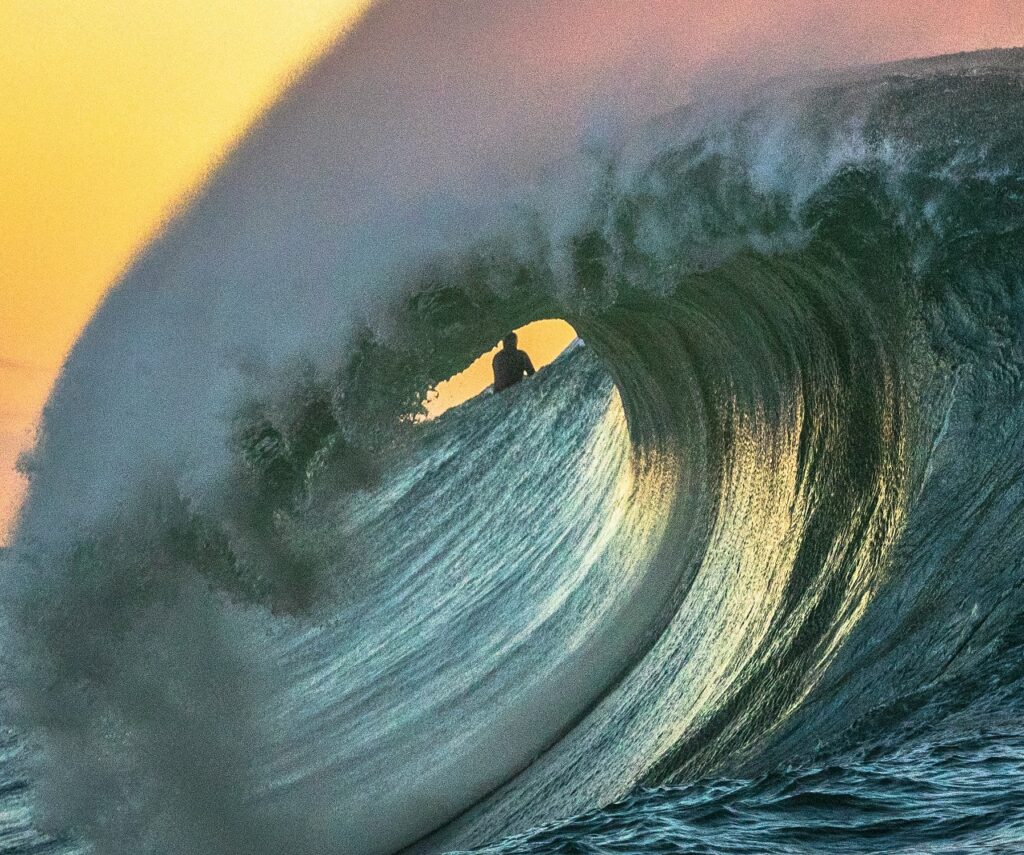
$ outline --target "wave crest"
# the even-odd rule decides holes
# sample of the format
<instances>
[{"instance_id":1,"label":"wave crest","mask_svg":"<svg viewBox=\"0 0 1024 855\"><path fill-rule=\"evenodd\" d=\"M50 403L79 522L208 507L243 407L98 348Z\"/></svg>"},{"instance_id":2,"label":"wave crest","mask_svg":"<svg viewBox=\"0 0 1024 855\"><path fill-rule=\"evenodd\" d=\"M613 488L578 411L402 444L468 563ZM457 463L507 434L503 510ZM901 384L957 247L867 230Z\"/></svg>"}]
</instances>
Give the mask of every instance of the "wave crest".
<instances>
[{"instance_id":1,"label":"wave crest","mask_svg":"<svg viewBox=\"0 0 1024 855\"><path fill-rule=\"evenodd\" d=\"M23 577L11 587L11 623L21 665L12 680L14 722L41 745L43 791L64 822L115 852L140 839L165 852L280 851L283 839L310 851L388 851L471 845L622 798L635 787L769 767L856 729L870 712L976 665L1010 610L1002 593L1020 584L1017 560L998 544L1018 497L1023 152L1010 131L1024 123L1021 52L908 64L771 89L723 112L681 111L640 128L619 146L558 163L483 227L388 270L402 281L384 316L346 327L346 347L326 346L326 329L255 355L241 344L217 355L231 366L170 429L165 410L136 412L124 447L76 442L107 425L110 388L91 388L96 363L131 343L111 328L144 304L185 328L189 312L149 283L115 293L87 336L54 399L15 553ZM462 367L507 329L550 315L566 318L587 342L525 388L470 404L425 427L410 420L428 387ZM173 365L176 388L212 376L189 362ZM140 276L173 262L173 241L140 266ZM50 529L63 508L75 510L68 538ZM572 217L551 201L571 197Z\"/></svg>"}]
</instances>

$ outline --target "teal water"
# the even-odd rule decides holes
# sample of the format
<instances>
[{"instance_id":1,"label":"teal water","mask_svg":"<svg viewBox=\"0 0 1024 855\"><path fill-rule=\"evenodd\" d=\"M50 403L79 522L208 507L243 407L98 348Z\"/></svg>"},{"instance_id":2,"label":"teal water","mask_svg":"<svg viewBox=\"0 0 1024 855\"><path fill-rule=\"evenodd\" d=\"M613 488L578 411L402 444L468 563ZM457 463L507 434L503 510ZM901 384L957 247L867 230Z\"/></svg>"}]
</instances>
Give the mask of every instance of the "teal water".
<instances>
[{"instance_id":1,"label":"teal water","mask_svg":"<svg viewBox=\"0 0 1024 855\"><path fill-rule=\"evenodd\" d=\"M1020 849L1021 564L1024 169L1024 53L1011 51L914 62L765 88L726 110L683 109L643 125L587 163L588 190L571 228L551 228L532 188L489 234L403 271L407 288L328 359L310 341L276 362L247 349L215 351L232 372L209 375L214 416L159 409L167 379L202 370L190 347L220 342L222 303L211 297L204 336L134 362L134 342L153 325L191 335L195 317L152 277L188 240L173 232L110 298L70 360L33 460L32 492L6 564L7 699L12 733L2 805L5 852L47 851L49 835L100 852L981 852ZM425 426L413 418L421 395L512 327L546 316L568 319L585 343L507 395L479 398Z\"/></svg>"}]
</instances>

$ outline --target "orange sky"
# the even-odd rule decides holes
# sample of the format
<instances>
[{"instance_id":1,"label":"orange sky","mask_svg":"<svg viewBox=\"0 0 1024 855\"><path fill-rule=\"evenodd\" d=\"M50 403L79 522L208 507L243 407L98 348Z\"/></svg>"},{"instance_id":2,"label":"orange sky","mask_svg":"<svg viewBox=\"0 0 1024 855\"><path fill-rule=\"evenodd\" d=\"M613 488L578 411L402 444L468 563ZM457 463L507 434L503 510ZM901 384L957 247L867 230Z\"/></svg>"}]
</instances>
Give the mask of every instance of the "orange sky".
<instances>
[{"instance_id":1,"label":"orange sky","mask_svg":"<svg viewBox=\"0 0 1024 855\"><path fill-rule=\"evenodd\" d=\"M13 470L18 453L30 445L39 412L63 359L104 292L136 250L294 73L372 0L41 0L0 1L0 224L0 489L0 544L24 486ZM1021 43L1024 24L1019 0L975 0L976 14L966 15L960 2L909 3L919 11L908 31L934 52Z\"/></svg>"},{"instance_id":2,"label":"orange sky","mask_svg":"<svg viewBox=\"0 0 1024 855\"><path fill-rule=\"evenodd\" d=\"M245 4L212 0L4 0L0 5L0 94L0 337L0 544L23 486L13 471L18 452L30 445L38 414L65 355L105 291L136 250L293 73L368 5L368 0L248 0Z\"/></svg>"}]
</instances>

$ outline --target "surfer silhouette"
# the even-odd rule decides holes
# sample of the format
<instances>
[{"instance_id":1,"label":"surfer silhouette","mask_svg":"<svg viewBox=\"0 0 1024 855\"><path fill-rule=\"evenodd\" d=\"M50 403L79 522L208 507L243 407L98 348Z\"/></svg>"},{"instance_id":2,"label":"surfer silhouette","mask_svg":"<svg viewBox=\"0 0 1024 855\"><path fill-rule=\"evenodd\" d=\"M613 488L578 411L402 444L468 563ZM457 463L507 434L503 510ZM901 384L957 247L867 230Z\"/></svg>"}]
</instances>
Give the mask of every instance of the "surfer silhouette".
<instances>
[{"instance_id":1,"label":"surfer silhouette","mask_svg":"<svg viewBox=\"0 0 1024 855\"><path fill-rule=\"evenodd\" d=\"M495 356L492 363L494 375L494 383L493 388L496 393L504 390L518 383L526 376L530 376L535 373L535 369L528 355L517 347L518 337L513 331L503 338L503 347Z\"/></svg>"}]
</instances>

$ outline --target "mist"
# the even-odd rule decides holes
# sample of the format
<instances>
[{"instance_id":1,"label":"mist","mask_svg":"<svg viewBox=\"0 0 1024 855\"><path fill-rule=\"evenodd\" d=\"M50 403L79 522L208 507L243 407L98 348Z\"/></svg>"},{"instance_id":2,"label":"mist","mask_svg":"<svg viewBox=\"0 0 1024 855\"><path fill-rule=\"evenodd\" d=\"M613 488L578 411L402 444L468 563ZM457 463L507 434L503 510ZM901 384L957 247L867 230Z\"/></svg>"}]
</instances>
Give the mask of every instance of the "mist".
<instances>
[{"instance_id":1,"label":"mist","mask_svg":"<svg viewBox=\"0 0 1024 855\"><path fill-rule=\"evenodd\" d=\"M134 500L139 482L168 481L183 501L207 501L224 482L231 419L245 397L273 386L282 371L300 358L327 369L344 365L355 332L364 325L387 336L390 314L410 285L404 273L427 258L448 258L498 229L551 164L569 161L549 199L552 234L570 228L587 203L591 156L664 111L694 103L723 110L744 88L774 78L807 79L824 69L1024 41L1024 27L1014 2L860 3L846 10L809 2L685 2L398 0L377 5L267 112L114 287L71 354L44 416L39 444L25 465L32 483L13 543L19 574L8 581L11 630L24 657L11 686L14 723L43 752L38 765L55 830L65 822L102 842L104 852L132 852L141 828L175 828L139 851L166 853L279 853L286 818L272 830L250 818L261 814L257 799L244 798L261 784L245 751L272 751L261 713L289 684L283 669L264 661L263 639L276 625L272 616L244 617L206 591L160 578L168 567L152 537L117 540L123 561L90 567L91 578L67 572L70 546ZM412 839L440 817L419 815L414 804L387 818L396 839ZM316 780L288 796L296 835L303 826L301 807L345 786ZM345 839L341 827L305 844L312 851L375 851L376 841ZM218 837L217 793L232 793L229 842ZM34 612L50 599L81 618L66 625ZM131 821L120 822L104 802L135 792ZM173 675L180 694L167 699L153 687L154 673ZM180 756L166 740L182 737L195 724L194 755ZM52 705L80 709L80 715L53 720ZM223 688L214 700L209 695L211 679Z\"/></svg>"}]
</instances>

